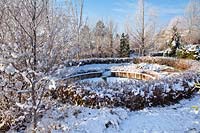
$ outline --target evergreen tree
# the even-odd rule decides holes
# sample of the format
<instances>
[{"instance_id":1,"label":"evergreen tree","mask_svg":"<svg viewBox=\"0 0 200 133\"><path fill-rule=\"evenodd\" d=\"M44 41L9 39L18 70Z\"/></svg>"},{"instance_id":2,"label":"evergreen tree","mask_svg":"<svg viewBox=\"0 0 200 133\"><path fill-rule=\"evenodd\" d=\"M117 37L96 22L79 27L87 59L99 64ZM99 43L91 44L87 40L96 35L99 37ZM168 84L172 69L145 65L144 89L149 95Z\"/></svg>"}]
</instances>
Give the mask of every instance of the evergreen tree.
<instances>
[{"instance_id":1,"label":"evergreen tree","mask_svg":"<svg viewBox=\"0 0 200 133\"><path fill-rule=\"evenodd\" d=\"M169 49L166 51L165 56L169 56L172 57L176 56L177 49L180 48L180 39L181 37L178 31L176 26L173 26L172 30L173 34L172 32L172 37L170 43L167 45L169 45Z\"/></svg>"},{"instance_id":2,"label":"evergreen tree","mask_svg":"<svg viewBox=\"0 0 200 133\"><path fill-rule=\"evenodd\" d=\"M120 57L129 57L130 53L129 40L129 36L124 34L123 32L120 40Z\"/></svg>"}]
</instances>

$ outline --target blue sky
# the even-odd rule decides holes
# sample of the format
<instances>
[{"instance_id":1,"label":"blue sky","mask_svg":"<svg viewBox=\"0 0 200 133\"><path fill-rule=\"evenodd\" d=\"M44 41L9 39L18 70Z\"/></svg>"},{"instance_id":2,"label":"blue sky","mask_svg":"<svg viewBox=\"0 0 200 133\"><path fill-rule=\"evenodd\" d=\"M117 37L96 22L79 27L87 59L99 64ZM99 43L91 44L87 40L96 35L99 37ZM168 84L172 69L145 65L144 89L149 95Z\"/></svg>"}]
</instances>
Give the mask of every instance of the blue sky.
<instances>
[{"instance_id":1,"label":"blue sky","mask_svg":"<svg viewBox=\"0 0 200 133\"><path fill-rule=\"evenodd\" d=\"M127 20L127 18L133 18L134 20L134 14L136 10L137 4L137 0L85 0L84 13L85 18L87 16L90 24L95 25L96 21L101 20L107 22L112 19L118 26L119 30L123 32L124 26L124 24ZM153 8L156 12L158 16L157 19L159 23L160 26L166 25L170 20L171 19L176 16L180 16L184 15L184 11L187 4L188 4L189 0L145 0L145 7L148 8ZM58 0L61 1L63 0Z\"/></svg>"}]
</instances>

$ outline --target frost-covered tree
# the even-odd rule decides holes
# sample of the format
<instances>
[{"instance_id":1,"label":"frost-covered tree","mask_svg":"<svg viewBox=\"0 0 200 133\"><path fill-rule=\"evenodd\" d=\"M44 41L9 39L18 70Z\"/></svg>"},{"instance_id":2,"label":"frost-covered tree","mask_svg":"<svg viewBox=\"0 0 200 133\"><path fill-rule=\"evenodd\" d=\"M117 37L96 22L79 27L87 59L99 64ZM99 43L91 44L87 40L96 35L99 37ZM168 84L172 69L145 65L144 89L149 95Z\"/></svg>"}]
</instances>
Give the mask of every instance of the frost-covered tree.
<instances>
[{"instance_id":1,"label":"frost-covered tree","mask_svg":"<svg viewBox=\"0 0 200 133\"><path fill-rule=\"evenodd\" d=\"M99 56L100 54L100 58L102 55L101 55L103 51L102 50L102 44L104 40L105 34L106 36L106 30L105 32L106 28L104 22L99 20L96 24L94 31L96 46L96 51Z\"/></svg>"},{"instance_id":2,"label":"frost-covered tree","mask_svg":"<svg viewBox=\"0 0 200 133\"><path fill-rule=\"evenodd\" d=\"M114 36L116 32L116 26L112 20L106 25L108 25L107 28L108 29L107 36L107 40L108 44L106 48L107 52L109 56L110 57L114 57L114 56L116 53L118 43L117 45L115 42L116 37L115 39Z\"/></svg>"},{"instance_id":3,"label":"frost-covered tree","mask_svg":"<svg viewBox=\"0 0 200 133\"><path fill-rule=\"evenodd\" d=\"M181 37L179 32L178 31L177 27L175 26L173 26L172 31L172 36L170 41L168 45L169 45L169 49L166 51L165 55L168 56L176 56L177 49L179 48L181 44L180 43L180 39Z\"/></svg>"},{"instance_id":4,"label":"frost-covered tree","mask_svg":"<svg viewBox=\"0 0 200 133\"><path fill-rule=\"evenodd\" d=\"M115 41L115 37L114 37L116 33L116 26L112 20L111 20L107 23L102 22L104 21L98 21L96 24L95 28L93 30L93 38L95 45L95 49L96 47L95 53L96 53L98 57L112 57L117 54L117 48L119 45L119 43L116 44Z\"/></svg>"},{"instance_id":5,"label":"frost-covered tree","mask_svg":"<svg viewBox=\"0 0 200 133\"><path fill-rule=\"evenodd\" d=\"M200 0L190 0L186 8L185 15L186 20L187 34L186 41L189 43L198 43L199 40L200 42Z\"/></svg>"},{"instance_id":6,"label":"frost-covered tree","mask_svg":"<svg viewBox=\"0 0 200 133\"><path fill-rule=\"evenodd\" d=\"M11 33L15 33L14 34L10 36L12 37L9 43L11 45L6 45L4 46L2 51L4 56L4 60L8 58L8 63L9 65L13 70L15 72L14 70L21 71L25 71L24 69L28 70L26 75L25 73L23 77L27 77L28 72L30 74L28 79L30 88L26 88L26 89L30 89L30 93L32 101L32 110L33 126L34 130L36 128L37 110L36 105L37 107L36 98L36 79L37 81L36 74L38 69L38 65L39 61L38 60L37 47L39 47L39 41L38 32L41 22L41 17L43 17L45 10L46 3L43 1L26 1L22 0L20 1L5 1L4 4L7 5L6 9L9 16L8 16L12 23L8 22L5 22L8 24L13 26ZM25 47L26 52L21 50L24 50L20 47ZM10 57L5 57L7 55ZM10 52L10 56L9 56L9 52Z\"/></svg>"},{"instance_id":7,"label":"frost-covered tree","mask_svg":"<svg viewBox=\"0 0 200 133\"><path fill-rule=\"evenodd\" d=\"M66 0L67 6L67 10L69 18L70 16L69 24L70 22L70 27L71 33L70 31L71 36L71 40L70 42L72 47L70 47L70 50L72 53L73 54L69 56L73 57L77 59L80 59L80 55L82 51L81 49L82 49L81 39L80 35L81 37L81 29L83 28L84 24L83 18L84 4L84 0Z\"/></svg>"},{"instance_id":8,"label":"frost-covered tree","mask_svg":"<svg viewBox=\"0 0 200 133\"><path fill-rule=\"evenodd\" d=\"M152 8L146 8L145 5L145 0L138 0L138 4L134 19L132 23L129 22L131 22L130 17L126 25L126 31L130 36L132 42L133 48L138 49L139 56L140 55L142 56L146 54L150 48L150 51L154 46L154 37L156 30L156 18L157 16L155 10ZM134 22L134 26L133 24Z\"/></svg>"},{"instance_id":9,"label":"frost-covered tree","mask_svg":"<svg viewBox=\"0 0 200 133\"><path fill-rule=\"evenodd\" d=\"M92 45L91 38L92 40L92 34L90 29L88 25L84 25L80 32L80 37L81 47L82 51L81 49L81 55L82 57L86 56L87 57L91 57L92 51L94 48Z\"/></svg>"},{"instance_id":10,"label":"frost-covered tree","mask_svg":"<svg viewBox=\"0 0 200 133\"><path fill-rule=\"evenodd\" d=\"M49 80L48 76L54 68L53 66L59 65L62 61L62 60L66 59L65 54L66 47L64 44L70 40L65 35L68 31L67 27L65 27L68 21L68 17L61 12L55 11L55 7L52 5L54 1L44 0L4 0L0 2L0 9L2 16L1 20L0 39L0 62L1 68L0 73L1 79L1 83L0 87L2 88L1 99L2 103L6 103L6 111L13 111L17 110L16 106L21 110L29 110L27 114L31 114L33 125L33 129L35 129L37 125L37 120L40 107L44 92L47 88ZM5 121L3 113L5 108L1 109L0 116L0 125L4 126L8 123L13 124L11 120L10 122ZM17 117L21 116L13 112L11 115L13 118ZM22 120L26 119L24 116ZM22 107L21 105L25 105Z\"/></svg>"}]
</instances>

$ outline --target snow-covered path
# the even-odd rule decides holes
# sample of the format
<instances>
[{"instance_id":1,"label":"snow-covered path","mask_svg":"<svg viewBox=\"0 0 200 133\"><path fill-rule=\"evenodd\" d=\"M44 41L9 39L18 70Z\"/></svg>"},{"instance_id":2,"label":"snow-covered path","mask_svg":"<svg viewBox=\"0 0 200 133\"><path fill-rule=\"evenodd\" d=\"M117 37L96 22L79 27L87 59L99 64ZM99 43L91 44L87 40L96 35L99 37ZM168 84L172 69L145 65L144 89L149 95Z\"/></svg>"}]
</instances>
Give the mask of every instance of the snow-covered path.
<instances>
[{"instance_id":1,"label":"snow-covered path","mask_svg":"<svg viewBox=\"0 0 200 133\"><path fill-rule=\"evenodd\" d=\"M52 107L41 120L38 124L39 126L38 128L40 133L49 131L57 133L64 133L62 132L71 133L175 133L190 132L195 133L200 131L200 112L191 107L196 106L200 107L200 95L198 95L191 99L183 100L178 104L166 107L147 108L143 110L131 112L125 109L119 108L113 108L91 109L83 107L77 106L72 106L60 105L56 107Z\"/></svg>"},{"instance_id":2,"label":"snow-covered path","mask_svg":"<svg viewBox=\"0 0 200 133\"><path fill-rule=\"evenodd\" d=\"M172 132L181 133L187 131L200 131L200 114L194 109L192 109L192 106L196 105L200 106L200 97L196 95L196 97L190 100L185 100L178 104L171 106L163 108L158 108L146 109L141 111L135 112L130 112L127 120L123 121L121 125L120 124L121 130L121 132L126 133L143 133L148 132L146 133L153 132L158 132L156 133L164 132Z\"/></svg>"}]
</instances>

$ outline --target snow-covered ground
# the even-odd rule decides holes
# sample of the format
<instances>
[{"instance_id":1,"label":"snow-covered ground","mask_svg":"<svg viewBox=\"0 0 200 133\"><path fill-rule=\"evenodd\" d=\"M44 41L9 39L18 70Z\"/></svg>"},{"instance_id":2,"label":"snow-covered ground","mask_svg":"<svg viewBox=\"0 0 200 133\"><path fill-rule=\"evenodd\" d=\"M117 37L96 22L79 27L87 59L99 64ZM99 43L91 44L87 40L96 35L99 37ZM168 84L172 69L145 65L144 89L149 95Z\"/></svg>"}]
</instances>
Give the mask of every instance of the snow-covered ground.
<instances>
[{"instance_id":1,"label":"snow-covered ground","mask_svg":"<svg viewBox=\"0 0 200 133\"><path fill-rule=\"evenodd\" d=\"M131 71L138 69L141 70L147 70L160 72L161 71L168 69L175 70L173 69L175 68L164 65L154 64L145 63L142 63L138 64L132 64L121 67L122 70ZM118 69L119 69L119 66L114 67L112 68L113 70Z\"/></svg>"},{"instance_id":2,"label":"snow-covered ground","mask_svg":"<svg viewBox=\"0 0 200 133\"><path fill-rule=\"evenodd\" d=\"M106 69L108 70L115 66L122 66L130 64L128 63L123 63L121 64L93 64L80 66L78 65L79 66L74 66L70 67L60 66L60 68L55 71L52 75L52 77L60 79L60 78L64 78L78 73L96 72L99 71L97 72L102 72L106 70Z\"/></svg>"},{"instance_id":3,"label":"snow-covered ground","mask_svg":"<svg viewBox=\"0 0 200 133\"><path fill-rule=\"evenodd\" d=\"M116 77L108 77L106 80L106 82L112 84L113 83L127 82L131 81L135 81L135 79L122 78ZM102 78L92 78L88 79L85 79L81 81L78 82L88 82L96 84L95 83L105 82Z\"/></svg>"},{"instance_id":4,"label":"snow-covered ground","mask_svg":"<svg viewBox=\"0 0 200 133\"><path fill-rule=\"evenodd\" d=\"M122 63L120 64L92 64L80 66L74 66L70 67L60 66L60 68L55 71L52 75L53 79L58 79L67 78L67 77L83 73L96 72L102 72L104 76L105 75L108 74L109 76L108 72L113 71L119 71L136 72L145 72L149 71L149 72L154 74L162 78L163 77L168 76L172 76L173 74L177 74L178 71L171 67L163 65L155 64L142 63L138 64L128 63ZM166 70L170 70L175 72L172 72L174 73L165 71Z\"/></svg>"},{"instance_id":5,"label":"snow-covered ground","mask_svg":"<svg viewBox=\"0 0 200 133\"><path fill-rule=\"evenodd\" d=\"M157 79L169 77L175 75L176 75L181 71L176 69L175 69L172 67L171 67L164 65L154 64L144 63L141 63L137 64L129 64L121 66L113 66L111 69L111 71L123 71L131 73L137 73L135 72L142 73L147 73L151 75L154 75Z\"/></svg>"},{"instance_id":6,"label":"snow-covered ground","mask_svg":"<svg viewBox=\"0 0 200 133\"><path fill-rule=\"evenodd\" d=\"M146 108L142 110L138 111L132 111L132 112L125 108L109 108L105 107L98 109L93 109L80 106L74 106L66 104L56 103L50 107L44 115L38 122L38 133L44 133L48 132L57 133L64 133L62 132L71 133L153 133L169 133L174 132L178 133L187 132L196 132L200 131L200 114L199 110L200 104L200 96L198 93L194 98L190 99L182 100L179 104L163 107ZM173 68L167 66L163 66L155 64L148 64L144 63L138 64L128 64L96 64L80 66L76 66L71 68L63 67L56 71L53 75L59 79L64 77L71 76L66 74L70 72L71 74L82 73L93 71L102 71L102 72L114 70L119 68L125 70L131 70L138 69L154 71L159 73L164 70L173 70ZM111 82L113 83L121 81L125 81L129 80L125 78L107 78L107 82ZM105 81L101 78L94 78L92 79L86 79L80 82L91 81L92 83ZM63 76L58 78L59 75ZM180 89L180 86L177 87Z\"/></svg>"},{"instance_id":7,"label":"snow-covered ground","mask_svg":"<svg viewBox=\"0 0 200 133\"><path fill-rule=\"evenodd\" d=\"M192 107L196 106L200 107L200 95L197 95L193 98L188 100L184 100L177 104L170 106L165 107L147 108L143 110L139 111L131 112L128 110L120 108L110 108L92 109L78 106L62 105L63 104L52 106L50 110L47 111L45 115L38 123L39 127L38 128L39 132L46 132L50 131L53 133L60 133L64 132L75 133L162 133L169 133L174 132L178 133L187 132L196 132L200 131L200 112Z\"/></svg>"}]
</instances>

